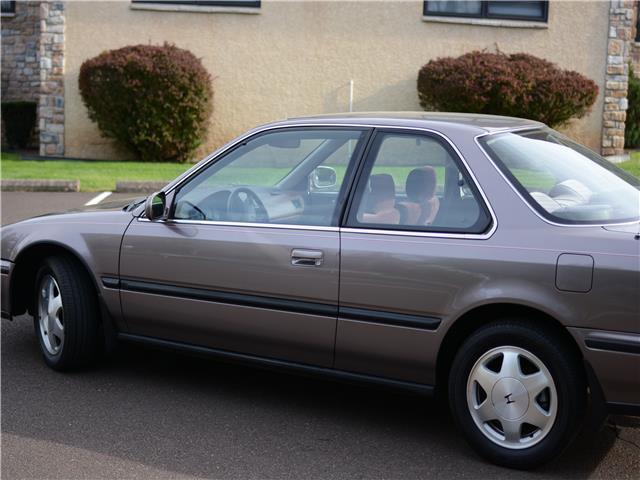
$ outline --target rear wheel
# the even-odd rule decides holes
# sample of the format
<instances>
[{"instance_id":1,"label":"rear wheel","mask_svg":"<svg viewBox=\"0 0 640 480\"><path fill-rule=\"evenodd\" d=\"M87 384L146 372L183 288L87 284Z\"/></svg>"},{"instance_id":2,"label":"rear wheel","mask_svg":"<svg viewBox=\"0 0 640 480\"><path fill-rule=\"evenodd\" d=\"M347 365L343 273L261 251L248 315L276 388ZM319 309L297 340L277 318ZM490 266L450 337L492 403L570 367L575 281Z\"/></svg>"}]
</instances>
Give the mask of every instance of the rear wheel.
<instances>
[{"instance_id":1,"label":"rear wheel","mask_svg":"<svg viewBox=\"0 0 640 480\"><path fill-rule=\"evenodd\" d=\"M44 360L52 369L63 370L83 367L91 364L100 350L99 333L99 313L97 299L90 280L82 267L74 259L64 256L53 256L45 259L36 276L35 286L36 290L34 322L34 326Z\"/></svg>"},{"instance_id":2,"label":"rear wheel","mask_svg":"<svg viewBox=\"0 0 640 480\"><path fill-rule=\"evenodd\" d=\"M487 325L469 337L463 344L453 362L449 380L449 397L453 416L471 444L481 455L495 463L513 468L529 469L548 461L560 453L570 442L578 431L583 415L587 391L583 370L578 359L574 357L559 339L530 323L517 321L502 321Z\"/></svg>"}]
</instances>

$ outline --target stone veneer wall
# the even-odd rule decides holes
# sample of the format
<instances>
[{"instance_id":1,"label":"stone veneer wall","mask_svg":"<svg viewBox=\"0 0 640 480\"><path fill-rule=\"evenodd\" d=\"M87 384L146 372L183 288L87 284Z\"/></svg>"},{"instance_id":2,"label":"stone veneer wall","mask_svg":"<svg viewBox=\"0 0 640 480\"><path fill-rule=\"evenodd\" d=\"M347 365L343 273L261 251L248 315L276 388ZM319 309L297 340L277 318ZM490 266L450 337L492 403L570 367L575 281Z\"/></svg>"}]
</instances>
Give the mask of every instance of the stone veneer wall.
<instances>
[{"instance_id":1,"label":"stone veneer wall","mask_svg":"<svg viewBox=\"0 0 640 480\"><path fill-rule=\"evenodd\" d=\"M62 1L47 2L43 1L40 5L40 43L39 47L41 91L39 101L40 155L64 155L64 52L65 28L64 5Z\"/></svg>"},{"instance_id":2,"label":"stone veneer wall","mask_svg":"<svg viewBox=\"0 0 640 480\"><path fill-rule=\"evenodd\" d=\"M2 16L2 23L1 36L2 44L1 48L2 58L1 86L2 92L1 97L3 101L14 100L37 101L39 93L39 84L40 80L38 59L39 35L39 6L37 2L17 2L15 16Z\"/></svg>"},{"instance_id":3,"label":"stone veneer wall","mask_svg":"<svg viewBox=\"0 0 640 480\"><path fill-rule=\"evenodd\" d=\"M637 38L639 39L635 41L632 41L631 54L631 61L634 73L636 77L640 77L640 39L638 36L638 32L637 28L638 24L638 16L640 16L640 2L636 1L635 15L634 28L632 35L633 40Z\"/></svg>"},{"instance_id":4,"label":"stone veneer wall","mask_svg":"<svg viewBox=\"0 0 640 480\"><path fill-rule=\"evenodd\" d=\"M39 101L40 88L39 55L39 40L40 12L38 2L16 2L15 15L3 15L1 31L1 101ZM33 139L37 142L37 137Z\"/></svg>"},{"instance_id":5,"label":"stone veneer wall","mask_svg":"<svg viewBox=\"0 0 640 480\"><path fill-rule=\"evenodd\" d=\"M632 0L611 0L609 16L609 31L605 83L602 143L602 154L606 156L624 158L624 135L626 115L628 104L627 98L628 86L629 64L633 39L636 1Z\"/></svg>"},{"instance_id":6,"label":"stone veneer wall","mask_svg":"<svg viewBox=\"0 0 640 480\"><path fill-rule=\"evenodd\" d=\"M21 100L38 102L38 122L36 126L39 140L39 154L44 155L64 155L64 32L65 26L64 11L65 7L63 1L17 1L14 16L3 16L1 29L2 41L1 79L2 101Z\"/></svg>"}]
</instances>

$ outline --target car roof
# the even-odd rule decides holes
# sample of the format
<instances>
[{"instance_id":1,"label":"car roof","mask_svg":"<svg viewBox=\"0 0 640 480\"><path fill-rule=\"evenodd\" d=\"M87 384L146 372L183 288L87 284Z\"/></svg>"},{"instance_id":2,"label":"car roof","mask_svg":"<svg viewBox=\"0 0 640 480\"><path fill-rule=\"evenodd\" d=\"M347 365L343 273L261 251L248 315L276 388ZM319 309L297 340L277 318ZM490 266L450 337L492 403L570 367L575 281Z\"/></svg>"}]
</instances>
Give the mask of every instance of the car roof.
<instances>
[{"instance_id":1,"label":"car roof","mask_svg":"<svg viewBox=\"0 0 640 480\"><path fill-rule=\"evenodd\" d=\"M289 118L279 122L274 122L269 126L288 126L298 124L352 124L385 127L405 127L428 128L443 132L452 129L467 129L476 134L487 133L493 133L498 131L525 128L537 128L544 127L544 124L536 121L513 117L479 114L440 112L410 111L406 112L363 112L328 114Z\"/></svg>"}]
</instances>

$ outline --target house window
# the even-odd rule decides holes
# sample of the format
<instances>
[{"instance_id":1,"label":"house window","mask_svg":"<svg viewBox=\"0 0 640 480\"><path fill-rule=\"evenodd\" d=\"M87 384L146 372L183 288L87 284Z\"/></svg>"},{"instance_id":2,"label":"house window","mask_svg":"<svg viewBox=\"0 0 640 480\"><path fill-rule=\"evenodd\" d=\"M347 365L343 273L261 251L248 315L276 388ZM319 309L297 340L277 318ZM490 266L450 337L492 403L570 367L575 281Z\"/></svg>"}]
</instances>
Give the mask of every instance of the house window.
<instances>
[{"instance_id":1,"label":"house window","mask_svg":"<svg viewBox=\"0 0 640 480\"><path fill-rule=\"evenodd\" d=\"M497 19L520 20L546 22L548 18L548 1L454 1L424 1L424 16L439 16L476 18Z\"/></svg>"},{"instance_id":2,"label":"house window","mask_svg":"<svg viewBox=\"0 0 640 480\"><path fill-rule=\"evenodd\" d=\"M178 6L212 7L242 7L259 8L261 3L260 0L216 0L206 1L184 0L171 0L167 1L155 0L132 0L132 3L137 4L173 5Z\"/></svg>"},{"instance_id":3,"label":"house window","mask_svg":"<svg viewBox=\"0 0 640 480\"><path fill-rule=\"evenodd\" d=\"M14 1L8 1L2 0L1 2L0 0L1 12L3 14L15 14L16 2Z\"/></svg>"}]
</instances>

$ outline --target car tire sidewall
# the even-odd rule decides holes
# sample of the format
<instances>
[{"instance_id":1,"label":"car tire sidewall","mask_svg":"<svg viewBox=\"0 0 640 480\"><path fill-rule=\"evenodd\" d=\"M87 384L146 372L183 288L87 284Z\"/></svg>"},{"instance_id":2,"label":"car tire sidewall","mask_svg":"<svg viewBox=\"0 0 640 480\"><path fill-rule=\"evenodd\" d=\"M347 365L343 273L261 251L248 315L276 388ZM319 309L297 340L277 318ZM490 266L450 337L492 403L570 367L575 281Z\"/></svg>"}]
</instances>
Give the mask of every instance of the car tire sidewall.
<instances>
[{"instance_id":1,"label":"car tire sidewall","mask_svg":"<svg viewBox=\"0 0 640 480\"><path fill-rule=\"evenodd\" d=\"M34 288L37 296L42 278L46 275L50 275L55 279L60 291L64 313L64 328L65 338L60 352L52 355L46 349L39 330L39 323L37 319L37 303L34 307L34 325L38 338L39 346L46 364L55 370L64 371L92 366L104 347L103 335L100 329L100 321L98 300L92 287L91 280L87 272L77 260L67 255L56 255L45 259L37 273ZM33 300L37 302L38 298L34 296Z\"/></svg>"},{"instance_id":2,"label":"car tire sidewall","mask_svg":"<svg viewBox=\"0 0 640 480\"><path fill-rule=\"evenodd\" d=\"M465 342L454 360L449 380L449 396L452 413L460 429L465 433L471 444L480 454L501 465L522 469L531 469L559 455L571 441L577 432L584 406L582 389L584 384L580 380L580 373L576 371L572 359L550 341L549 337L537 331L515 324L511 325L505 324L486 328L471 337ZM545 438L533 446L523 449L509 449L496 444L487 438L476 425L468 409L466 393L469 374L478 359L489 350L502 346L512 346L522 348L537 356L544 364L549 371L554 381L557 395L557 413L555 423Z\"/></svg>"}]
</instances>

